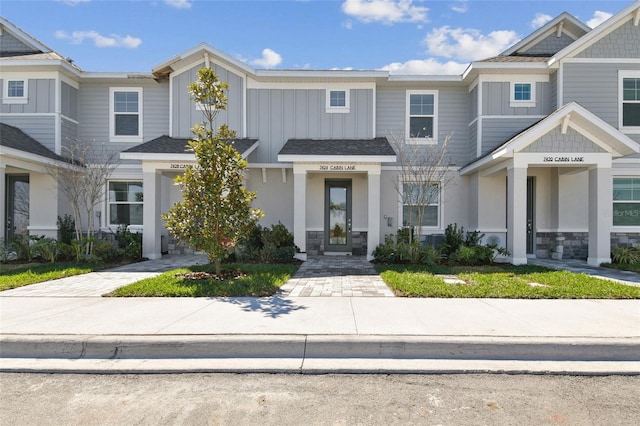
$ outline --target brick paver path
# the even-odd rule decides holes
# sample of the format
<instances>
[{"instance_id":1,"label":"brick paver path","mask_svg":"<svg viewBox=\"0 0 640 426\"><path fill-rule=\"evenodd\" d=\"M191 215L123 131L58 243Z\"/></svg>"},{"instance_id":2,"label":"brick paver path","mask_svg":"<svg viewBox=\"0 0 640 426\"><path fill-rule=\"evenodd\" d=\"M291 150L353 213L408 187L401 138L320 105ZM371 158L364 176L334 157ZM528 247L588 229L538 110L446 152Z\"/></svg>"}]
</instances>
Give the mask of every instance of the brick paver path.
<instances>
[{"instance_id":1,"label":"brick paver path","mask_svg":"<svg viewBox=\"0 0 640 426\"><path fill-rule=\"evenodd\" d=\"M324 297L328 296L347 297L394 297L393 293L386 285L370 263L364 257L344 256L311 256L301 266L296 273L280 290L281 294L286 297L300 297L315 296Z\"/></svg>"}]
</instances>

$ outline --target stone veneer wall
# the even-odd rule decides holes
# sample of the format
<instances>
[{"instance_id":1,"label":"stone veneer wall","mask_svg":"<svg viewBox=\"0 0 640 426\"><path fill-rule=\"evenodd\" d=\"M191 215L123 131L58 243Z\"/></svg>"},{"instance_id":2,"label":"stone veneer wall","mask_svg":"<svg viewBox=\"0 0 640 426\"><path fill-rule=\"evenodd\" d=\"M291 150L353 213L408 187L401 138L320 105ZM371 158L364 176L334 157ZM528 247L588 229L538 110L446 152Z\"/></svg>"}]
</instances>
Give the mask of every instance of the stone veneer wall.
<instances>
[{"instance_id":1,"label":"stone veneer wall","mask_svg":"<svg viewBox=\"0 0 640 426\"><path fill-rule=\"evenodd\" d=\"M324 255L324 231L307 231L307 235L306 242L308 255ZM358 231L352 231L352 254L355 256L365 256L367 253L367 231L360 232Z\"/></svg>"},{"instance_id":2,"label":"stone veneer wall","mask_svg":"<svg viewBox=\"0 0 640 426\"><path fill-rule=\"evenodd\" d=\"M538 232L536 236L536 258L569 259L586 259L588 256L588 233L584 232ZM615 233L611 232L611 248L618 246L623 247L640 247L640 233Z\"/></svg>"}]
</instances>

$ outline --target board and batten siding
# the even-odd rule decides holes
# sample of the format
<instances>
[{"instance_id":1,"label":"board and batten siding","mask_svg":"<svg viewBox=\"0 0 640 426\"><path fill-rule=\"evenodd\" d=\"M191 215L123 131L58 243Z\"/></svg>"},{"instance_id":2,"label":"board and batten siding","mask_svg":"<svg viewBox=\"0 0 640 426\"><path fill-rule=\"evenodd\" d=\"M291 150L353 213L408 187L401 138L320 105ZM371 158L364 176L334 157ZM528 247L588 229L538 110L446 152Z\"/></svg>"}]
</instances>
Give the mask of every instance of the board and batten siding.
<instances>
[{"instance_id":1,"label":"board and batten siding","mask_svg":"<svg viewBox=\"0 0 640 426\"><path fill-rule=\"evenodd\" d=\"M73 120L78 120L78 90L64 82L61 82L61 113L63 116Z\"/></svg>"},{"instance_id":2,"label":"board and batten siding","mask_svg":"<svg viewBox=\"0 0 640 426\"><path fill-rule=\"evenodd\" d=\"M326 89L249 89L247 95L248 112L247 117L247 136L260 139L255 162L264 163L277 163L277 155L288 139L364 139L373 137L373 89L350 89L350 113L326 113Z\"/></svg>"},{"instance_id":3,"label":"board and batten siding","mask_svg":"<svg viewBox=\"0 0 640 426\"><path fill-rule=\"evenodd\" d=\"M157 82L152 79L137 79L131 81L93 82L81 83L80 87L78 104L79 112L79 127L78 136L80 140L107 147L112 152L118 152L135 146L140 143L118 142L110 142L109 119L111 113L109 96L111 87L143 88L143 97L142 101L143 109L143 142L151 140L160 136L169 134L169 105L168 82Z\"/></svg>"},{"instance_id":4,"label":"board and batten siding","mask_svg":"<svg viewBox=\"0 0 640 426\"><path fill-rule=\"evenodd\" d=\"M4 114L0 116L0 121L11 126L18 128L26 134L53 152L55 152L55 117L53 114L49 115L40 115L36 116L23 114Z\"/></svg>"},{"instance_id":5,"label":"board and batten siding","mask_svg":"<svg viewBox=\"0 0 640 426\"><path fill-rule=\"evenodd\" d=\"M507 82L485 82L483 85L483 104L482 109L483 115L494 116L514 116L545 115L550 114L554 109L555 105L552 105L552 97L550 87L550 83L537 82L535 89L535 99L536 103L535 107L510 107L511 87L511 83Z\"/></svg>"},{"instance_id":6,"label":"board and batten siding","mask_svg":"<svg viewBox=\"0 0 640 426\"><path fill-rule=\"evenodd\" d=\"M23 104L21 103L7 103L9 104L0 103L0 113L7 114L17 113L29 114L56 113L55 104L55 79L27 79L27 102ZM4 80L0 80L0 98L4 98Z\"/></svg>"},{"instance_id":7,"label":"board and batten siding","mask_svg":"<svg viewBox=\"0 0 640 426\"><path fill-rule=\"evenodd\" d=\"M438 141L442 142L449 136L448 153L451 160L456 166L461 166L467 163L469 158L469 93L467 87L428 87L414 88L410 90L438 90ZM376 137L387 137L393 146L393 139L404 139L406 123L406 88L378 88L376 95L377 110L376 125Z\"/></svg>"},{"instance_id":8,"label":"board and batten siding","mask_svg":"<svg viewBox=\"0 0 640 426\"><path fill-rule=\"evenodd\" d=\"M206 65L202 63L194 66L188 70L173 76L171 81L172 101L172 118L173 122L172 137L191 138L193 135L191 130L195 124L201 124L204 120L203 112L196 108L196 103L190 99L188 86L198 80L198 71ZM243 100L244 82L241 76L217 64L211 64L220 81L229 83L226 94L228 102L226 110L220 110L214 124L216 130L221 124L227 124L231 130L235 130L239 137L247 136L242 134L243 128Z\"/></svg>"}]
</instances>

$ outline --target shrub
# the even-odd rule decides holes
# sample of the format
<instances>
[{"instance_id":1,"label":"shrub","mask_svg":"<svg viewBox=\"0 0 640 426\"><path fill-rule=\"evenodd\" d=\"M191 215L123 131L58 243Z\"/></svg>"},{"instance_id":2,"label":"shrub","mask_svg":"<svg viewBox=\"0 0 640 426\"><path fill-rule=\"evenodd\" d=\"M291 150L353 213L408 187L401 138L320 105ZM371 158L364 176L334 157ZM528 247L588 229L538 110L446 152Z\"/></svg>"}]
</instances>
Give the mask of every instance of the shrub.
<instances>
[{"instance_id":1,"label":"shrub","mask_svg":"<svg viewBox=\"0 0 640 426\"><path fill-rule=\"evenodd\" d=\"M93 255L105 262L109 262L121 259L124 254L124 250L116 247L109 241L103 239L99 239L94 242L93 249Z\"/></svg>"},{"instance_id":2,"label":"shrub","mask_svg":"<svg viewBox=\"0 0 640 426\"><path fill-rule=\"evenodd\" d=\"M134 260L139 260L142 256L142 234L136 233L132 233L125 224L118 226L115 237L118 243L118 248L122 249L124 257Z\"/></svg>"},{"instance_id":3,"label":"shrub","mask_svg":"<svg viewBox=\"0 0 640 426\"><path fill-rule=\"evenodd\" d=\"M459 248L463 245L465 241L464 234L464 228L462 227L458 228L457 223L453 224L450 224L446 227L445 232L445 240L441 248L442 251L445 256L449 256L453 253L457 252Z\"/></svg>"},{"instance_id":4,"label":"shrub","mask_svg":"<svg viewBox=\"0 0 640 426\"><path fill-rule=\"evenodd\" d=\"M26 235L16 235L9 239L9 244L13 253L15 252L16 260L21 261L26 261L31 262L35 256L35 252L33 247L32 242L44 237L38 237L34 236L30 237Z\"/></svg>"},{"instance_id":5,"label":"shrub","mask_svg":"<svg viewBox=\"0 0 640 426\"><path fill-rule=\"evenodd\" d=\"M251 261L258 261L268 263L287 263L291 261L298 250L294 243L294 236L283 224L279 223L268 227L263 227L257 224L246 238L240 243L236 251L236 258Z\"/></svg>"},{"instance_id":6,"label":"shrub","mask_svg":"<svg viewBox=\"0 0 640 426\"><path fill-rule=\"evenodd\" d=\"M45 260L52 263L56 261L60 251L58 243L55 239L46 237L48 238L41 238L34 242L31 248L33 253L33 257L40 257Z\"/></svg>"},{"instance_id":7,"label":"shrub","mask_svg":"<svg viewBox=\"0 0 640 426\"><path fill-rule=\"evenodd\" d=\"M612 259L613 263L620 264L640 264L640 248L626 247L621 247L617 246L611 251Z\"/></svg>"},{"instance_id":8,"label":"shrub","mask_svg":"<svg viewBox=\"0 0 640 426\"><path fill-rule=\"evenodd\" d=\"M70 244L73 239L75 235L75 222L72 216L66 213L63 217L58 216L57 222L58 230L58 240L63 243Z\"/></svg>"}]
</instances>

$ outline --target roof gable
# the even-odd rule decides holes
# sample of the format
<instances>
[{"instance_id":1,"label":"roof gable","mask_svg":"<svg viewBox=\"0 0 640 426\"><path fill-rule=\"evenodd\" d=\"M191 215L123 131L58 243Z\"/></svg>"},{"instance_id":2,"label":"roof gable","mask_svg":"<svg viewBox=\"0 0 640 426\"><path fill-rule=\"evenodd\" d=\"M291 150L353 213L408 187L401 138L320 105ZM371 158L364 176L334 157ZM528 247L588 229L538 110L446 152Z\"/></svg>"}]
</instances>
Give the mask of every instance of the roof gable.
<instances>
[{"instance_id":1,"label":"roof gable","mask_svg":"<svg viewBox=\"0 0 640 426\"><path fill-rule=\"evenodd\" d=\"M45 53L53 52L51 49L6 19L0 16L0 51L3 56L13 56L10 54Z\"/></svg>"}]
</instances>

